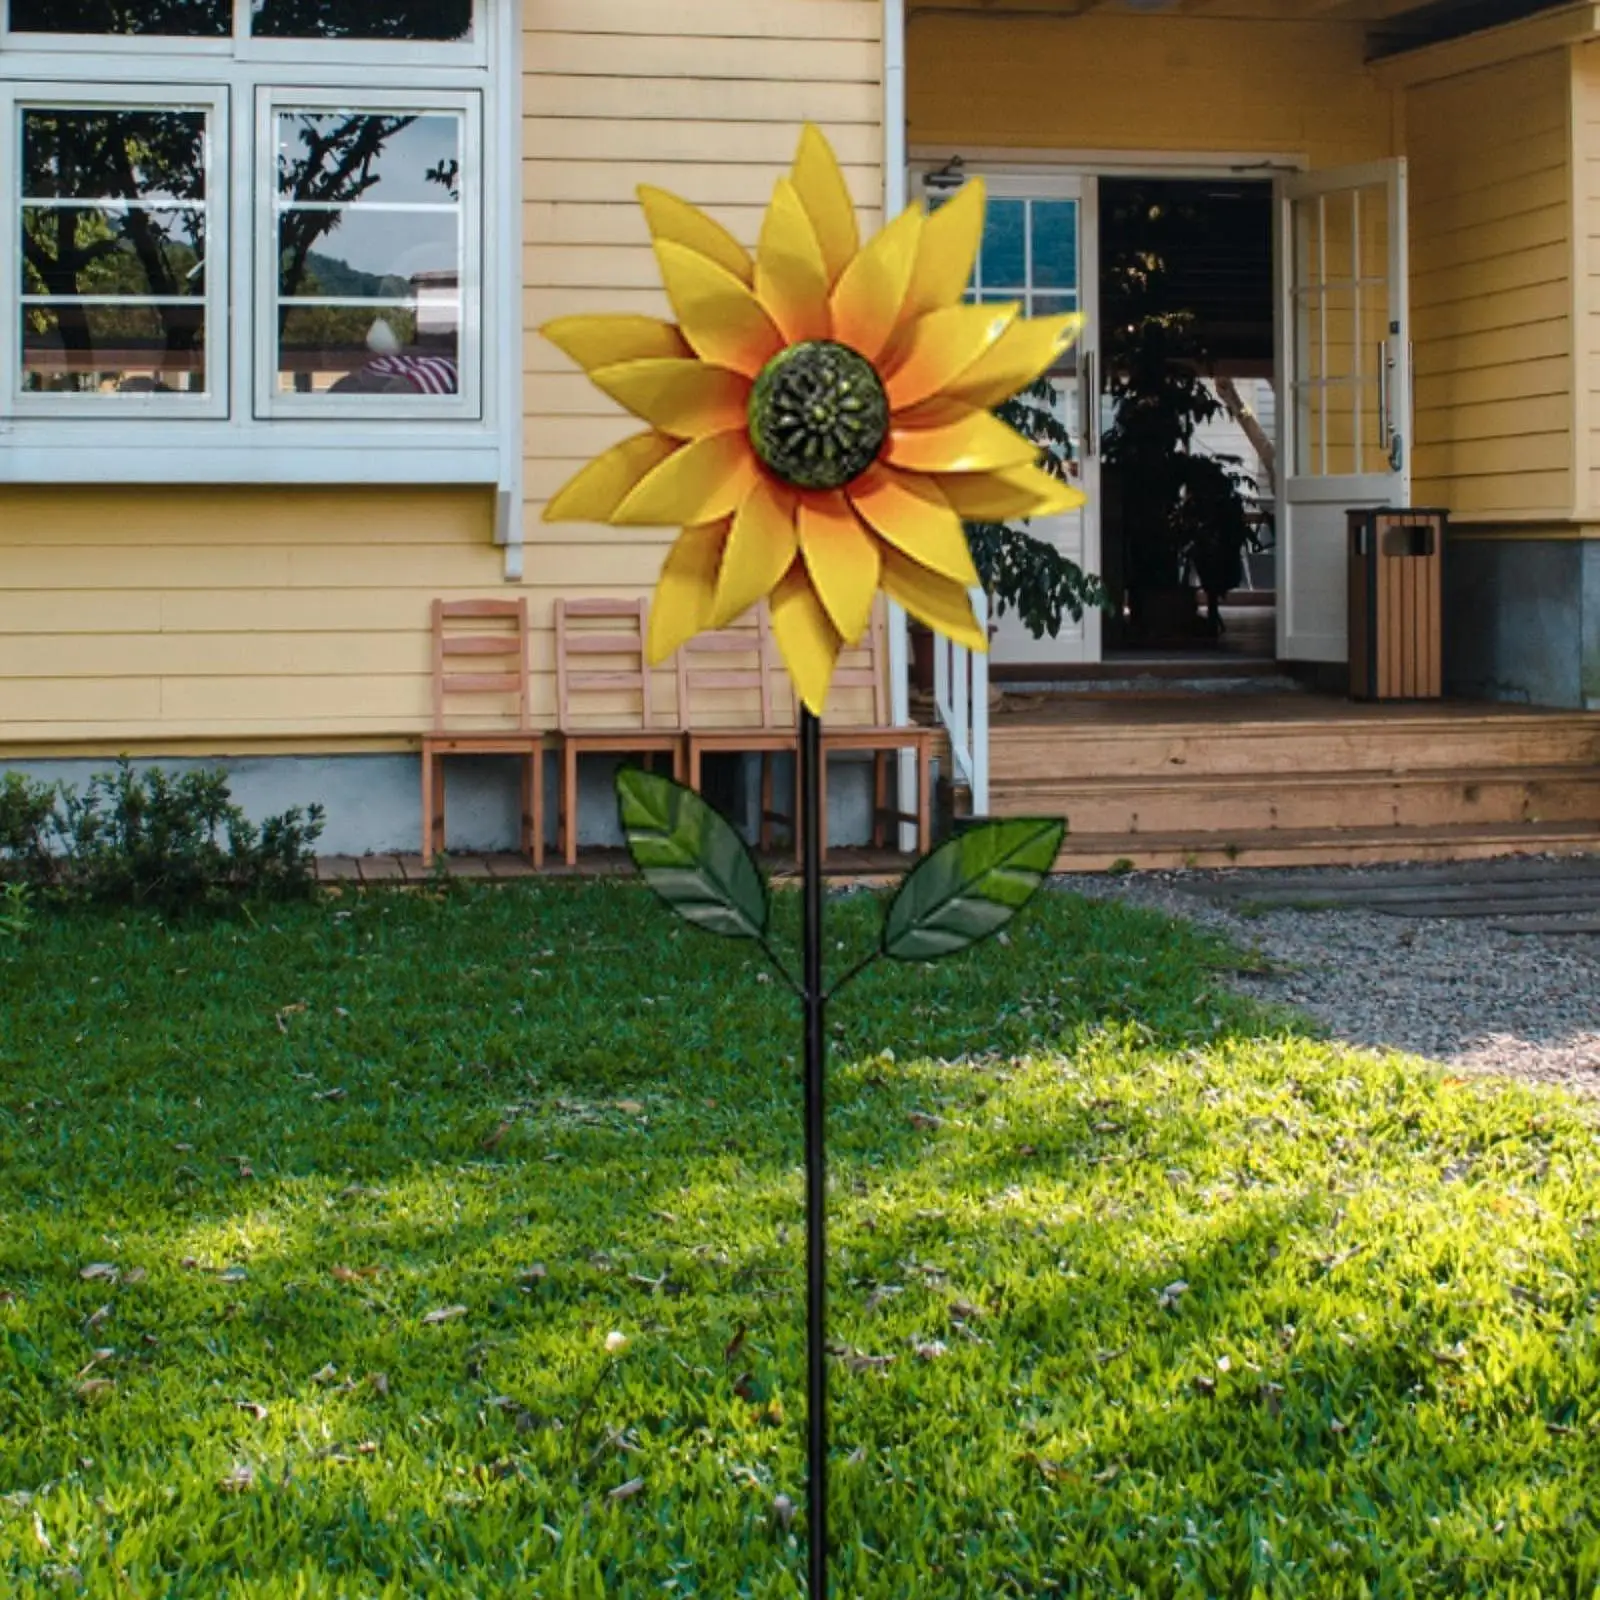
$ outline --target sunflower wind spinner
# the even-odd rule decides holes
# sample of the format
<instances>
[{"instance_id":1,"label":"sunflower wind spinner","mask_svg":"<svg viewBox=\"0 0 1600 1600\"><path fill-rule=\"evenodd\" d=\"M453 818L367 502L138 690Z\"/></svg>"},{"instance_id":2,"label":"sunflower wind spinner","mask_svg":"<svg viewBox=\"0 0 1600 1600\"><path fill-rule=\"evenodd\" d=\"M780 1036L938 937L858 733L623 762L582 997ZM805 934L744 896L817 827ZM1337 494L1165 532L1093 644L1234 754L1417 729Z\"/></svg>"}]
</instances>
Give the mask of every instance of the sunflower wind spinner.
<instances>
[{"instance_id":1,"label":"sunflower wind spinner","mask_svg":"<svg viewBox=\"0 0 1600 1600\"><path fill-rule=\"evenodd\" d=\"M1079 333L1080 317L1022 318L1019 306L965 303L983 232L985 189L974 179L932 215L914 205L862 246L853 202L834 154L820 130L806 126L791 173L778 180L753 256L710 216L658 188L639 191L675 324L634 314L562 317L541 330L600 388L648 426L587 465L547 504L545 520L681 528L664 564L651 613L648 655L657 664L701 631L725 627L763 599L800 707L800 795L804 894L802 978L791 976L770 941L770 892L745 841L690 789L629 768L616 778L621 822L635 865L678 914L711 933L758 942L802 999L807 1181L809 1593L826 1594L828 1549L825 1330L825 1005L866 963L829 988L823 978L821 844L816 832L822 714L839 654L866 631L879 589L928 627L976 651L988 647L968 595L978 582L963 523L1051 515L1083 503L1083 496L1038 466L1039 448L991 411L1049 371ZM887 908L877 958L928 961L966 949L999 930L1025 906L1053 865L1066 827L1059 819L1009 819L969 827L916 863Z\"/></svg>"}]
</instances>

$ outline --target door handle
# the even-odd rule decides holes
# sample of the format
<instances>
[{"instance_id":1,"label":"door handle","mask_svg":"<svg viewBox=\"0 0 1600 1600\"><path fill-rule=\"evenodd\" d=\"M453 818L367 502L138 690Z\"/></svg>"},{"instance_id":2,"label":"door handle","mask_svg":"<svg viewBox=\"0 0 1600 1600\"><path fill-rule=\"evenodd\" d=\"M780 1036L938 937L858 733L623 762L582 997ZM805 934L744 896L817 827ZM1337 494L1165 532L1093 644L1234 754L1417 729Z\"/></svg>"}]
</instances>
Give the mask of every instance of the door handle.
<instances>
[{"instance_id":1,"label":"door handle","mask_svg":"<svg viewBox=\"0 0 1600 1600\"><path fill-rule=\"evenodd\" d=\"M1096 456L1098 449L1099 395L1096 381L1095 358L1093 352L1085 352L1082 357L1080 377L1080 402L1082 409L1082 434L1085 458Z\"/></svg>"},{"instance_id":2,"label":"door handle","mask_svg":"<svg viewBox=\"0 0 1600 1600\"><path fill-rule=\"evenodd\" d=\"M1392 446L1392 421L1390 409L1389 344L1387 340L1380 340L1378 346L1378 382L1379 444L1382 449L1389 450Z\"/></svg>"}]
</instances>

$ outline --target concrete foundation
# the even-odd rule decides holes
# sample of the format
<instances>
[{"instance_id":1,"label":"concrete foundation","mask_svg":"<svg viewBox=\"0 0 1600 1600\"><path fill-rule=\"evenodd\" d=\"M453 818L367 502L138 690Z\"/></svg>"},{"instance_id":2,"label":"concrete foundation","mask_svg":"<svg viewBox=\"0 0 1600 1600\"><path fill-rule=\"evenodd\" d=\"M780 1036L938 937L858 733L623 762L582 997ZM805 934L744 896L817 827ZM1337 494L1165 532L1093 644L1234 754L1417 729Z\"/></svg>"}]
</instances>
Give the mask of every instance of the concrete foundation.
<instances>
[{"instance_id":1,"label":"concrete foundation","mask_svg":"<svg viewBox=\"0 0 1600 1600\"><path fill-rule=\"evenodd\" d=\"M134 764L173 771L225 767L235 800L253 820L315 802L326 808L326 827L317 849L323 855L349 855L418 851L421 844L420 762L415 754L359 755L141 759ZM515 850L518 832L518 778L516 761L501 758L461 756L445 761L448 849L462 854ZM829 843L844 846L868 843L871 831L871 765L841 755L829 762ZM579 838L581 847L620 846L612 782L615 759L587 756L580 767ZM707 768L706 796L730 817L741 818L753 838L759 805L758 760L734 756ZM101 758L0 761L0 776L12 771L78 788L114 763ZM556 844L559 771L554 754L546 756L545 784L547 845ZM793 791L792 762L780 757L774 809L788 813Z\"/></svg>"},{"instance_id":2,"label":"concrete foundation","mask_svg":"<svg viewBox=\"0 0 1600 1600\"><path fill-rule=\"evenodd\" d=\"M1600 542L1546 539L1479 539L1457 536L1448 541L1444 573L1445 693L1471 699L1572 709L1600 709Z\"/></svg>"}]
</instances>

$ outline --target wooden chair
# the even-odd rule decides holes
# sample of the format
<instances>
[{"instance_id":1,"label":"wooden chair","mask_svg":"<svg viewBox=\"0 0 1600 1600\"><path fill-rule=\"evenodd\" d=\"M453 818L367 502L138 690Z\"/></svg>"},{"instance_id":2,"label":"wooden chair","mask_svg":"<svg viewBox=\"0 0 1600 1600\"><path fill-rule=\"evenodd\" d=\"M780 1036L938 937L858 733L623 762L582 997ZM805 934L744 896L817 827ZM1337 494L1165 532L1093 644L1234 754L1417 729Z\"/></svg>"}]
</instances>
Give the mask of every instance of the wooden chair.
<instances>
[{"instance_id":1,"label":"wooden chair","mask_svg":"<svg viewBox=\"0 0 1600 1600\"><path fill-rule=\"evenodd\" d=\"M424 865L445 848L445 783L441 759L447 755L492 754L517 756L521 761L520 808L520 847L536 868L544 863L543 737L530 723L529 630L526 599L509 600L432 601L432 729L421 741L421 773ZM451 723L467 703L476 702L479 716L493 716L498 701L502 721L510 697L515 699L514 723L504 730Z\"/></svg>"},{"instance_id":2,"label":"wooden chair","mask_svg":"<svg viewBox=\"0 0 1600 1600\"><path fill-rule=\"evenodd\" d=\"M919 853L925 853L931 845L931 760L936 728L918 725L891 725L887 676L887 638L883 607L880 602L861 641L844 659L855 658L854 664L840 664L832 679L832 690L865 689L870 692L873 724L856 727L831 725L824 720L821 747L819 830L826 857L827 825L827 763L831 751L867 751L873 754L874 782L873 847L884 848L888 822L914 822L917 828ZM906 750L914 752L917 768L917 812L905 813L889 805L889 757Z\"/></svg>"},{"instance_id":3,"label":"wooden chair","mask_svg":"<svg viewBox=\"0 0 1600 1600\"><path fill-rule=\"evenodd\" d=\"M657 726L651 700L652 675L645 654L648 625L647 600L556 599L555 608L558 727L560 731L562 771L560 826L561 849L568 866L577 864L578 765L581 755L596 753L642 755L649 766L656 755L670 755L674 777L681 780L683 761L681 729ZM614 700L618 693L637 697L637 710L611 711L592 706L595 696ZM627 663L603 667L584 665L603 658ZM590 698L589 708L576 704L578 697ZM600 724L602 716L613 725Z\"/></svg>"},{"instance_id":4,"label":"wooden chair","mask_svg":"<svg viewBox=\"0 0 1600 1600\"><path fill-rule=\"evenodd\" d=\"M772 823L784 823L798 847L798 789L795 806L787 814L774 811L774 755L798 751L798 735L792 710L786 720L777 713L773 679L785 677L773 642L769 612L764 604L758 608L757 629L729 629L700 634L682 647L677 655L679 708L683 726L688 785L698 793L702 786L703 757L709 753L760 754L760 842L763 851L772 848ZM752 719L746 710L738 713L745 719L724 727L703 722L699 707L706 692L741 693L756 709Z\"/></svg>"}]
</instances>

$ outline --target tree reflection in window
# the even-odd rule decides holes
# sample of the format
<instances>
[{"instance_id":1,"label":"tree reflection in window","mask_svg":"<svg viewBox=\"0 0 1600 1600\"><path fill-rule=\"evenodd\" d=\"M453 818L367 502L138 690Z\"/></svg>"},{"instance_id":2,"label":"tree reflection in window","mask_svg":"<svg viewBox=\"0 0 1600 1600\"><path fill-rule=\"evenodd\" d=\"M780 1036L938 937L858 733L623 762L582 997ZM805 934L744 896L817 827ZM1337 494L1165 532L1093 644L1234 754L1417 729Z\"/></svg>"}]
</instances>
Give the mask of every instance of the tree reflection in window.
<instances>
[{"instance_id":1,"label":"tree reflection in window","mask_svg":"<svg viewBox=\"0 0 1600 1600\"><path fill-rule=\"evenodd\" d=\"M16 33L101 34L111 36L226 37L232 33L232 0L10 0L8 15L9 28Z\"/></svg>"},{"instance_id":2,"label":"tree reflection in window","mask_svg":"<svg viewBox=\"0 0 1600 1600\"><path fill-rule=\"evenodd\" d=\"M198 109L27 107L21 111L22 388L35 392L205 391L206 159L207 112Z\"/></svg>"},{"instance_id":3,"label":"tree reflection in window","mask_svg":"<svg viewBox=\"0 0 1600 1600\"><path fill-rule=\"evenodd\" d=\"M472 0L254 0L251 30L255 37L400 41L456 42L468 40L472 33Z\"/></svg>"},{"instance_id":4,"label":"tree reflection in window","mask_svg":"<svg viewBox=\"0 0 1600 1600\"><path fill-rule=\"evenodd\" d=\"M282 394L454 395L458 389L464 254L460 200L463 119L458 113L308 109L280 110L277 119L278 362L275 389Z\"/></svg>"}]
</instances>

